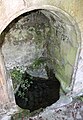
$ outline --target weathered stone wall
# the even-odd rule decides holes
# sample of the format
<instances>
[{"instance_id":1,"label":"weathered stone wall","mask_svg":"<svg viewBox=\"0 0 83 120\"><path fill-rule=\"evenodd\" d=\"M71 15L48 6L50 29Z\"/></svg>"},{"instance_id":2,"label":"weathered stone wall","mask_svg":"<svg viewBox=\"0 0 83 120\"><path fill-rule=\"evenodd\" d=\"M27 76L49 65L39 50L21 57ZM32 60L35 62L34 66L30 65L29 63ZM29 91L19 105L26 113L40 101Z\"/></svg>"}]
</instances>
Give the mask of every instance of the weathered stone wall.
<instances>
[{"instance_id":1,"label":"weathered stone wall","mask_svg":"<svg viewBox=\"0 0 83 120\"><path fill-rule=\"evenodd\" d=\"M34 11L31 13L23 15L11 23L4 32L3 40L4 42L2 46L2 52L4 56L5 64L8 70L12 69L17 66L20 67L28 68L35 60L40 59L46 59L45 62L51 69L53 69L62 86L66 92L72 81L71 80L71 79L73 72L76 56L77 50L79 46L77 39L77 36L75 28L67 17L66 17L62 14L60 12L56 12L55 15L55 17L51 12L43 10L39 10L41 11ZM35 75L41 76L41 74L44 78L44 72L43 72L43 76L41 71L46 71L42 69L43 70L40 70L40 72L35 71L34 74Z\"/></svg>"},{"instance_id":2,"label":"weathered stone wall","mask_svg":"<svg viewBox=\"0 0 83 120\"><path fill-rule=\"evenodd\" d=\"M50 29L50 25L49 21L41 11L34 11L31 13L26 13L26 14L21 16L17 19L12 22L7 28L5 31L3 39L4 42L2 48L2 53L4 57L5 65L8 71L12 70L15 67L19 67L19 68L24 70L27 69L30 74L31 72L35 77L36 75L44 77L45 73L46 72L42 72L45 71L44 68L35 71L34 69L32 72L30 71L32 70L28 70L31 65L32 65L35 60L40 58L43 57L47 57L42 54L45 54L45 49L46 49L44 44L46 43L45 37L48 37L44 35L46 35L46 31L48 28L48 30Z\"/></svg>"},{"instance_id":3,"label":"weathered stone wall","mask_svg":"<svg viewBox=\"0 0 83 120\"><path fill-rule=\"evenodd\" d=\"M73 88L73 92L79 94L81 92L82 94L83 90L82 88L83 86L83 79L82 81L83 75L83 44L83 2L82 0L76 1L78 0L39 0L29 0L31 1L25 0L0 0L0 34L5 29L10 22L19 16L23 13L36 9L47 9L54 12L55 10L58 13L62 13L66 16L67 16L69 20L70 20L76 31L77 39L79 45L78 47L81 51L79 59L79 62L78 60L73 68L75 67L74 79L72 84ZM1 73L0 78L2 82L0 84L1 87L4 88L3 93L5 97L2 99L9 101L8 95L7 94L6 96L4 91L8 90L7 89L7 83L6 79L8 79L4 77L5 75L5 68L4 63L3 65L1 59L5 60L1 57L0 62L0 69ZM80 45L80 32L81 34L81 48ZM0 43L0 46L2 46L2 40ZM0 91L0 95L2 93L1 89ZM73 87L74 80L75 82L74 86ZM72 54L72 50L71 52L70 56ZM3 104L3 100L0 99L1 100ZM72 32L73 34L73 29ZM2 54L1 51L0 53ZM78 62L78 66L77 64ZM66 70L68 70L67 68ZM67 49L68 51L68 48ZM67 67L68 69L68 66Z\"/></svg>"}]
</instances>

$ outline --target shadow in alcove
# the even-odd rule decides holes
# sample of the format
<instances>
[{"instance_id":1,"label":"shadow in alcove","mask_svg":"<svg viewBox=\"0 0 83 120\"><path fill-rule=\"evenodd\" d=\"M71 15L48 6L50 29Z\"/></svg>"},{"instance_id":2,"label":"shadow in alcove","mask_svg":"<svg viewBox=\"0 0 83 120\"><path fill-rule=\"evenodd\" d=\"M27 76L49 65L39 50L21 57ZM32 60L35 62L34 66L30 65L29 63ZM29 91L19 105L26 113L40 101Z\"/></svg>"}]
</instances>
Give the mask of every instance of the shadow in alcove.
<instances>
[{"instance_id":1,"label":"shadow in alcove","mask_svg":"<svg viewBox=\"0 0 83 120\"><path fill-rule=\"evenodd\" d=\"M24 109L29 109L31 113L32 112L35 110L42 108L44 108L51 105L57 101L59 99L60 95L59 92L60 94L60 83L57 78L56 78L54 73L52 69L51 68L47 74L48 75L48 79L38 77L34 77L30 75L26 72L23 74L23 78L24 80L28 79L28 85L31 82L30 86L26 88L28 89L24 90L22 89L24 89L21 84L18 89L18 90L15 94L15 96L16 104L20 107ZM24 91L24 99L23 97L18 95L20 90L20 92L23 92ZM27 99L27 100L25 99L26 97ZM27 82L26 85L27 87Z\"/></svg>"}]
</instances>

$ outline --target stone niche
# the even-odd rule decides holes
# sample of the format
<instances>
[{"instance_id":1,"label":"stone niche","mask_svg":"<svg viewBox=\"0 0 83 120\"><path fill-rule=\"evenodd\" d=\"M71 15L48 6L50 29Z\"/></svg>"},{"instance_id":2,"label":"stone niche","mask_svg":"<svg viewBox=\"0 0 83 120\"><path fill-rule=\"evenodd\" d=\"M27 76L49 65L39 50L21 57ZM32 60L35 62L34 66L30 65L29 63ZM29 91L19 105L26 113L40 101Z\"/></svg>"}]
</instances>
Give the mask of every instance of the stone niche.
<instances>
[{"instance_id":1,"label":"stone niche","mask_svg":"<svg viewBox=\"0 0 83 120\"><path fill-rule=\"evenodd\" d=\"M59 53L60 45L60 41L57 40L62 38L58 38L60 33L59 32L58 28L60 23L56 23L57 26L54 27L54 25L52 25L54 21L56 22L52 16L53 15L49 16L49 11L43 10L35 10L30 12L22 14L22 15L14 20L5 30L2 34L4 41L2 47L2 53L4 57L4 60L7 73L9 73L9 74L13 81L14 92L15 92L16 103L23 108L27 108L29 107L33 112L33 109L38 108L40 108L37 106L42 106L41 107L48 105L52 105L51 104L59 99L60 84L59 82L55 82L55 77L53 78L52 74L56 72L57 69L54 68L56 68L55 63L56 65L56 60L59 61L59 60L61 55L57 55L62 53ZM26 71L28 74L26 75L26 79L29 73L29 75L30 75L35 77L33 82L35 86L34 88L32 84L31 90L32 89L34 89L32 94L32 91L28 90L31 94L29 95L31 100L28 105L26 102L23 98L19 97L18 96L18 90L22 89L20 88L22 87L18 88L18 87L21 83L22 82L19 77L19 73L16 77L20 80L19 81L15 81L15 79L11 77L16 75L15 71L15 69L18 73L19 69L22 74ZM49 96L51 91L54 94L47 99L51 101L45 102L48 92L49 90ZM53 73L49 74L47 70L46 72L46 67L48 67L49 71L53 69ZM40 97L42 101L41 104L43 105L38 105L38 101L40 101ZM38 96L39 92L43 95L41 95L36 99L36 96ZM40 77L40 81L38 83L35 79L38 79L38 81ZM36 103L32 102L32 100L33 98L34 98L35 102ZM45 88L47 87L51 88L49 89ZM37 87L38 89L36 90L35 87ZM35 94L35 91L40 91L38 92L36 92ZM56 56L59 57L59 58L56 58ZM56 54L56 50L57 48L57 52ZM33 95L34 97L30 97ZM24 92L21 92L21 93L22 94ZM64 40L64 35L63 38ZM21 100L21 103L18 102L20 102ZM32 105L35 104L34 106ZM57 32L56 30L57 28ZM48 82L47 80L48 78ZM44 81L45 79L45 83ZM52 83L51 81L52 79ZM52 87L53 85L53 89Z\"/></svg>"},{"instance_id":2,"label":"stone niche","mask_svg":"<svg viewBox=\"0 0 83 120\"><path fill-rule=\"evenodd\" d=\"M24 14L17 18L6 28L2 34L3 44L1 50L2 48L2 53L4 57L5 65L8 71L9 71L15 67L18 66L18 67L22 67L22 69L27 69L30 74L37 76L41 76L46 77L45 69L43 64L40 69L36 70L33 70L33 71L29 69L31 65L32 65L34 60L41 59L43 60L41 61L46 61L46 65L47 63L49 67L53 69L57 78L61 83L62 87L64 91L68 92L73 87L70 87L72 83L72 76L74 71L74 67L77 53L79 45L77 38L76 28L75 27L67 17L63 14L59 12L54 13L53 11L42 10L38 10L30 12Z\"/></svg>"},{"instance_id":3,"label":"stone niche","mask_svg":"<svg viewBox=\"0 0 83 120\"><path fill-rule=\"evenodd\" d=\"M11 72L14 68L20 69L23 71L22 72L26 70L30 75L37 77L42 77L47 79L48 78L45 67L47 65L49 69L52 69L57 79L60 81L61 85L61 89L65 94L71 91L73 87L73 84L75 79L76 69L74 69L75 65L77 65L78 54L77 54L79 46L79 43L77 35L78 35L76 28L68 17L64 14L58 11L53 12L55 11L49 10L40 9L38 10L34 10L30 12L27 12L21 15L12 21L1 34L1 56L3 56L3 61L5 74L6 84L8 96L9 101L10 101L14 100L13 91L12 85ZM42 62L37 65L36 62L38 63L39 59ZM35 70L34 65L36 65L36 69Z\"/></svg>"}]
</instances>

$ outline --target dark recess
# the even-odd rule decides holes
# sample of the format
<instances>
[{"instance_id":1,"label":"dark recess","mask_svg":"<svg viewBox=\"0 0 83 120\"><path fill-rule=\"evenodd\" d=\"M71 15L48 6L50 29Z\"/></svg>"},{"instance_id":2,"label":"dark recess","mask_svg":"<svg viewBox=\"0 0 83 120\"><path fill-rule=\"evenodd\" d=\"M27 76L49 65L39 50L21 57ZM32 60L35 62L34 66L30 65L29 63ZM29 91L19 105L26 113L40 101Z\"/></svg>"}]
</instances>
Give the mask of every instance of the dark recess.
<instances>
[{"instance_id":1,"label":"dark recess","mask_svg":"<svg viewBox=\"0 0 83 120\"><path fill-rule=\"evenodd\" d=\"M21 84L16 94L15 95L16 104L20 107L24 109L29 109L30 111L31 112L40 108L44 108L51 105L57 101L59 99L60 95L59 96L60 88L60 83L55 76L55 73L54 75L53 70L51 70L46 74L50 74L48 75L48 79L36 77L32 77L34 78L32 80L33 84L31 84L29 88L26 88L28 89L24 91L25 93L25 97L28 98L28 101L27 101L21 97L19 96L18 95L18 91L21 91L22 93L23 89L21 86ZM23 79L28 79L32 76L30 75L29 75L26 71L23 75Z\"/></svg>"}]
</instances>

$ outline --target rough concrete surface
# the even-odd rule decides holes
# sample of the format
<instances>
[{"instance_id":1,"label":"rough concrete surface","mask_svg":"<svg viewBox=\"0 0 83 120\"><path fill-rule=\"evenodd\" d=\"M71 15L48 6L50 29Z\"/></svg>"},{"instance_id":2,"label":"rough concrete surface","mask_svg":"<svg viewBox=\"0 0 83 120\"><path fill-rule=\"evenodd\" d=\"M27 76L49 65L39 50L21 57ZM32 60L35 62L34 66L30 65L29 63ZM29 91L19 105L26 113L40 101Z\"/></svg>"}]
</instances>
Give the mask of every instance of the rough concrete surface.
<instances>
[{"instance_id":1,"label":"rough concrete surface","mask_svg":"<svg viewBox=\"0 0 83 120\"><path fill-rule=\"evenodd\" d=\"M26 120L83 120L83 102L79 100L74 100L73 102L69 104L59 108L53 108L49 110L45 111L42 113L41 113L38 115L34 117L23 119Z\"/></svg>"}]
</instances>

